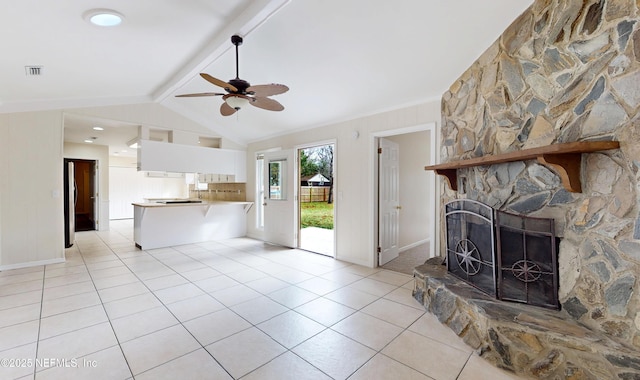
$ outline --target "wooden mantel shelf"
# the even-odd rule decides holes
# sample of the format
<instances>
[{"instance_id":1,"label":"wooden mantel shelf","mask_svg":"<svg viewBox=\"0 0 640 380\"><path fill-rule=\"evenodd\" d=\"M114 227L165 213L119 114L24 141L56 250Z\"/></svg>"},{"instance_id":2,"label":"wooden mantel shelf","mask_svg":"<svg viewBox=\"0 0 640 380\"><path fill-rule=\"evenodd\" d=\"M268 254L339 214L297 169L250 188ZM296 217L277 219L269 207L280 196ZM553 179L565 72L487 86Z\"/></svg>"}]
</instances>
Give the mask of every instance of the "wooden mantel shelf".
<instances>
[{"instance_id":1,"label":"wooden mantel shelf","mask_svg":"<svg viewBox=\"0 0 640 380\"><path fill-rule=\"evenodd\" d=\"M559 175L566 190L573 192L581 192L580 174L582 153L588 153L619 148L619 141L584 141L580 142L563 143L511 152L497 155L491 155L435 165L426 166L424 170L433 170L438 174L446 177L451 189L457 192L457 169L471 167L536 159L542 164L554 169Z\"/></svg>"}]
</instances>

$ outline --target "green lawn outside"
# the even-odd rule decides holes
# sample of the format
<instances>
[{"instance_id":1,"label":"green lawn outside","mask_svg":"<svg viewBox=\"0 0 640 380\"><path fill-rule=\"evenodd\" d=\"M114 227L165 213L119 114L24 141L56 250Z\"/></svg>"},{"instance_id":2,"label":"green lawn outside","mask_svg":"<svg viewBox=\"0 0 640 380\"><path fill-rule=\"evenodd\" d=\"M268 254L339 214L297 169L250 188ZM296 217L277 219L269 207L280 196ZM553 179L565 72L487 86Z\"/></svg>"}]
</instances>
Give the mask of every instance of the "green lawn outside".
<instances>
[{"instance_id":1,"label":"green lawn outside","mask_svg":"<svg viewBox=\"0 0 640 380\"><path fill-rule=\"evenodd\" d=\"M317 227L327 229L333 229L333 204L329 204L326 202L305 202L300 204L301 210L301 228L310 227Z\"/></svg>"}]
</instances>

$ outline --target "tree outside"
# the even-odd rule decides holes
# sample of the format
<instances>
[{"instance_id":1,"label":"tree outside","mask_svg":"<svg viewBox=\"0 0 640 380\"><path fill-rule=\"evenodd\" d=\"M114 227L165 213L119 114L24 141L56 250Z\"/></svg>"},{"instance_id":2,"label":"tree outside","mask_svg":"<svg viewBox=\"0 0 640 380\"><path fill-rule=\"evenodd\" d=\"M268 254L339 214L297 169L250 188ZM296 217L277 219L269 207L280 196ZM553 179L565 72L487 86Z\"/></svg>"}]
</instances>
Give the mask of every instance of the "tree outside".
<instances>
[{"instance_id":1,"label":"tree outside","mask_svg":"<svg viewBox=\"0 0 640 380\"><path fill-rule=\"evenodd\" d=\"M322 175L329 180L329 194L326 202L300 202L301 216L300 224L301 228L310 227L315 227L329 229L333 229L333 145L324 145L300 150L300 176L312 176L318 174Z\"/></svg>"}]
</instances>

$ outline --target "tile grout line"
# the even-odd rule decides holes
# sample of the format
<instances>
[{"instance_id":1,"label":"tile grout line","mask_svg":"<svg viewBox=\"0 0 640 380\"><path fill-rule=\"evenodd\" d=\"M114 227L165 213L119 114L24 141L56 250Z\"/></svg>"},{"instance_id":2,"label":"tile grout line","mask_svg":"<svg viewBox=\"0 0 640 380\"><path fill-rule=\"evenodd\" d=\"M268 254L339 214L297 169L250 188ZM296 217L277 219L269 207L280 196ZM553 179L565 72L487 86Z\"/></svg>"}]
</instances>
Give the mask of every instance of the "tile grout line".
<instances>
[{"instance_id":1,"label":"tile grout line","mask_svg":"<svg viewBox=\"0 0 640 380\"><path fill-rule=\"evenodd\" d=\"M371 350L375 351L375 354L373 355L347 376L347 379L352 376L360 369L370 361L378 354L384 355L381 351L394 340L409 328L407 327L405 328L388 343L378 351L344 334L339 331L333 329L332 327L344 320L357 313L357 312L361 312L373 318L378 319L378 318L372 315L362 312L362 309L381 299L385 296L398 289L403 287L402 286L396 286L396 289L392 290L381 296L374 295L378 298L367 304L358 309L352 309L356 311L355 312L335 322L330 326L326 326L321 323L310 318L298 312L294 309L290 309L290 311L296 312L304 317L322 325L325 328L313 335L307 338L293 347L289 348L285 347L287 351L279 355L268 362L256 368L243 376L247 375L258 370L259 369L272 362L272 361L288 352L294 355L329 377L331 377L328 373L317 367L292 350L317 336L325 331L330 330L335 333L340 335L345 338L355 343ZM278 343L277 341L266 332L261 329L256 325L254 326L272 339ZM422 373L404 363L399 363L404 365L420 373ZM416 318L411 324L415 323L424 313L424 311L420 317ZM303 305L311 302L314 300L309 301L296 307L304 306ZM324 298L321 294L320 296L313 300L320 298ZM362 278L367 278L373 274L370 275ZM316 275L315 278L322 278ZM385 321L381 320L382 322L391 323ZM346 285L338 289L346 287ZM396 301L388 300L392 302ZM396 360L391 358L389 359ZM350 306L344 305L348 307ZM272 319L276 317L270 318Z\"/></svg>"},{"instance_id":2,"label":"tile grout line","mask_svg":"<svg viewBox=\"0 0 640 380\"><path fill-rule=\"evenodd\" d=\"M37 366L35 363L38 356L40 337L42 321L42 316L44 300L44 295L46 275L46 266L47 265L43 266L42 279L41 301L40 302L40 310L38 322L38 331L35 344L36 344L35 350L34 354L35 354L34 360L33 377L35 379L37 371Z\"/></svg>"},{"instance_id":3,"label":"tile grout line","mask_svg":"<svg viewBox=\"0 0 640 380\"><path fill-rule=\"evenodd\" d=\"M100 301L100 305L101 305L111 329L112 332L125 362L133 379L133 372L130 365L128 360L123 350L119 339L116 333L111 320L104 305L104 302L102 302L102 298L95 284L93 277L87 266L87 271L88 273L96 293ZM78 245L78 250L83 263L86 268L86 261L81 249ZM111 248L107 245L110 251L115 254ZM103 241L98 234L98 238ZM110 347L103 349L104 351ZM86 356L92 354L92 353L85 355ZM103 350L99 350L98 352Z\"/></svg>"},{"instance_id":4,"label":"tile grout line","mask_svg":"<svg viewBox=\"0 0 640 380\"><path fill-rule=\"evenodd\" d=\"M181 327L195 340L200 347L192 351L186 353L170 360L148 369L138 374L134 374L129 364L126 356L123 350L119 340L111 323L111 319L107 313L105 308L105 313L111 325L114 335L115 335L122 353L122 354L126 361L133 378L138 375L145 373L165 364L183 357L199 350L202 349L209 354L216 363L226 372L233 378L224 366L214 357L209 352L191 332L177 316L169 308L148 286L127 264L128 263L123 262L119 255L109 247L108 243L101 238L103 237L98 236L109 248L118 258L127 269L129 269L134 276L139 280L160 303L176 320ZM189 283L193 284L190 280L186 278L172 268L168 266L152 255L145 251L143 251L152 257L166 267L182 277L189 281ZM158 330L144 335L145 336L155 333L162 330ZM141 338L138 337L134 339Z\"/></svg>"},{"instance_id":5,"label":"tile grout line","mask_svg":"<svg viewBox=\"0 0 640 380\"><path fill-rule=\"evenodd\" d=\"M308 318L294 309L318 299L322 298L345 306L350 307L341 303L324 297L328 294L335 291L346 288L351 284L360 280L356 280L345 284L339 283L340 287L329 292L325 294L321 294L313 293L317 296L311 300L307 301L300 305L298 305L294 308L290 308L290 307L270 298L267 294L260 293L260 297L266 297L271 300L281 305L287 309L284 313L291 311L295 312L301 315L306 318ZM165 267L169 269L174 273L185 279L190 284L201 290L206 294L212 298L217 301L215 297L196 284L188 278L184 276L184 271L179 272L170 265L169 265L164 262L159 258L151 254L147 253L150 256ZM113 249L109 245L101 236L100 238L117 257L120 262L131 271L134 276L152 293L153 293L155 298L167 309L170 304L166 304L161 300L158 297L140 277L133 271L131 269ZM377 297L377 298L363 306L358 309L353 309L355 313L349 314L351 315L362 310L371 304L378 301L382 299L400 305L409 306L391 299L383 298L392 292L402 288L403 285L395 285L395 289L388 292L383 295L373 295ZM244 376L251 373L269 363L288 352L290 352L302 360L318 370L323 373L324 372L296 354L292 349L283 346L286 351L272 359L268 362L256 368L248 373L243 375ZM335 330L331 329L331 326L322 326L324 327L321 331L299 343L296 347L317 335L329 329L343 336L348 339L353 341L365 347L369 347L347 336L346 336ZM243 317L230 308L232 307L222 304L226 310L228 310L232 312L236 315L249 323L253 327L254 327L268 336L270 335L263 331L258 327L258 324L254 324ZM196 258L191 257L189 254L178 250L174 250L179 254L195 262L203 264L208 268L215 269L204 262ZM230 258L226 256L222 256L228 259L232 260L237 263L244 265L251 269L257 270L265 274L267 277L274 278L272 274L266 272L262 272L261 270L254 267L250 264L246 264L240 261ZM234 249L251 255L255 257L264 258L264 255L257 255L250 251L246 251L240 248L233 246L226 245L226 247ZM348 376L351 376L367 363L374 357L379 353L383 355L381 351L391 343L387 343L386 345L379 350L375 351L376 353L351 374ZM195 340L199 342L184 325L182 321L176 317L171 310L168 310L176 319L191 335ZM311 274L313 277L308 280L317 279L321 279L333 282L333 281L324 278L319 274ZM299 283L289 283L286 281L288 285L302 290L309 291L296 285ZM328 272L321 274L324 275L333 272L337 271L345 268L333 268ZM409 326L404 328L397 336L392 339L392 341L398 337L401 334L408 330L411 324ZM178 357L166 362L159 365L159 366L182 357L191 353L186 353ZM357 275L362 277L362 279L368 278L376 273L372 273L365 276L358 274ZM262 323L283 314L281 313L277 315L270 318L265 321L259 322ZM350 316L346 316L340 320L333 323L334 325L345 319ZM242 285L247 286L245 281L240 281L236 280ZM268 260L275 264L283 265L276 261ZM102 297L98 294L104 309L104 304L102 301ZM365 314L377 319L377 317L363 312ZM93 281L93 276L91 276L92 282L96 291L95 284ZM289 267L290 269L295 270L301 270L293 267ZM220 274L229 277L228 273L222 273ZM216 360L222 369L227 370ZM82 255L83 261L86 267L86 261L84 261L84 255ZM400 363L410 368L412 368L403 363ZM282 344L274 340L274 341L282 346ZM205 347L202 344L199 345L203 348ZM208 354L215 360L210 353ZM372 280L380 281L381 280L371 279ZM363 292L367 294L372 294L367 292ZM309 318L317 322L313 318ZM213 313L209 313L205 315L212 314ZM112 321L108 318L110 323ZM413 320L412 324L416 322ZM416 320L420 318L419 316ZM424 314L424 311L421 313ZM249 302L250 300L246 301ZM230 278L235 279L231 277ZM113 325L112 328L113 331Z\"/></svg>"},{"instance_id":6,"label":"tile grout line","mask_svg":"<svg viewBox=\"0 0 640 380\"><path fill-rule=\"evenodd\" d=\"M424 312L410 324L394 337L380 349L378 350L364 344L364 343L356 341L356 340L340 332L329 327L327 328L356 343L374 351L374 354L351 373L347 377L347 379L351 377L373 359L377 354L383 355L403 365L429 377L431 377L412 367L405 363L402 363L382 353L383 350L403 333L408 330L408 328L420 318L424 315ZM384 295L374 301L359 309L355 312L361 311L364 308L381 299L383 299ZM384 322L389 323L393 325L392 323L382 320L374 316L364 312L362 312L366 315ZM385 294L386 295L402 287L403 286L399 286L395 289ZM346 316L343 320L347 318ZM334 325L338 323L337 321Z\"/></svg>"},{"instance_id":7,"label":"tile grout line","mask_svg":"<svg viewBox=\"0 0 640 380\"><path fill-rule=\"evenodd\" d=\"M215 342L211 343L212 344L228 338L250 329L254 328L268 336L276 343L284 348L286 350L284 352L265 363L247 373L242 375L242 377L246 376L264 366L270 363L279 357L289 352L304 361L310 365L314 368L330 377L330 376L323 371L319 368L315 367L314 365L298 355L290 349L274 339L267 333L261 329L255 324L249 321L226 305L218 300L212 295L192 282L191 280L183 276L183 274L176 271L170 267L168 268L172 270L177 274L199 289L203 291L212 298L223 305L225 309L233 313L248 323L250 327L243 329L232 334ZM185 329L201 346L218 364L224 371L228 373L231 378L234 378L232 374L205 348L191 332L187 327L183 325L183 322L178 319L162 300L159 300L168 310L180 323ZM297 312L286 305L284 305L268 297L268 295L260 293L260 295L266 297L288 309L288 310L282 313L276 315L264 321L259 322L263 323L285 313L289 311ZM324 325L325 329L304 340L306 341L310 339L324 331L331 328ZM196 259L192 259L203 264L208 268L216 270L205 263ZM235 249L243 252L247 252L228 245L221 243L227 247ZM190 258L190 256L177 250L175 251L179 253ZM167 363L162 363L153 368L156 368ZM311 300L296 307L298 307L310 302L313 300ZM160 262L160 260L151 254L150 255ZM221 275L228 277L226 274L221 272ZM261 272L268 276L272 276L265 272ZM294 284L289 283L289 286L295 286ZM315 274L313 278L319 278ZM301 289L307 291L306 289L299 288L296 286L296 288ZM313 299L317 299L323 296L319 296ZM239 261L233 259L229 259L237 262ZM180 357L188 355L188 353L181 356ZM170 360L172 361L178 359L178 358ZM240 283L241 285L245 285L244 283ZM216 313L213 312L206 315ZM150 371L152 368L144 372ZM303 342L298 344L302 344ZM249 302L250 300L246 301Z\"/></svg>"},{"instance_id":8,"label":"tile grout line","mask_svg":"<svg viewBox=\"0 0 640 380\"><path fill-rule=\"evenodd\" d=\"M291 311L301 315L306 318L309 318L297 312L292 308L277 301L269 297L268 294L260 293L260 296L265 297L274 302L288 309L282 313L275 315L268 319L255 324L249 321L242 316L237 313L229 307L223 304L225 308L229 310L237 315L241 318L249 323L251 327L244 329L233 334L228 337L222 339L226 339L230 337L253 328L257 329L259 331L267 336L279 345L283 347L285 351L273 358L267 362L242 375L241 377L245 377L272 362L278 358L288 353L292 354L299 358L312 367L329 377L331 377L319 368L314 365L298 355L289 348L285 346L281 343L276 340L270 335L266 332L258 327L258 324L264 323L288 312ZM304 340L306 341L329 329L329 327L323 325L324 329L310 337ZM246 251L221 243L222 244L228 247L233 248L245 253L250 254L253 256L258 257L251 252ZM296 306L296 308L313 301L323 296L319 296L300 305ZM271 274L261 271L258 269L251 267L251 268L259 271L267 275L267 277L275 278ZM287 281L288 286L286 287L294 286L299 289L307 291L308 290L297 287L296 284L288 283ZM271 260L268 260L273 263L280 264ZM315 274L313 278L319 278ZM195 260L202 263L203 262L197 259ZM230 259L236 262L240 262L236 260ZM241 284L246 286L245 282ZM304 341L300 343L297 345L304 343ZM245 301L250 302L251 300ZM223 364L219 363L221 366ZM275 291L270 293L278 291L278 290ZM313 322L320 323L315 321ZM246 264L240 263L244 265ZM214 356L210 354L212 357ZM232 378L231 374L229 374ZM207 264L203 263L208 266Z\"/></svg>"},{"instance_id":9,"label":"tile grout line","mask_svg":"<svg viewBox=\"0 0 640 380\"><path fill-rule=\"evenodd\" d=\"M392 299L388 299L384 298L386 296L385 295L381 296L378 296L378 299L371 302L375 302L380 299L383 299L394 302L399 304L404 305L403 303L396 301ZM461 371L465 369L464 368L468 362L473 353L470 353L465 363L465 366L462 367ZM186 256L192 257L189 254L181 251L177 251ZM401 333L405 332L409 329L411 325L408 326L408 327L404 329ZM456 347L450 346L449 344L441 342L442 343L454 348L458 348ZM417 309L423 312L423 316L425 313L425 311L421 309ZM396 287L396 291L398 288L402 288L402 285ZM254 255L258 257L263 257L263 255ZM364 278L369 277L373 274L369 274ZM268 273L266 274L272 277L274 277L269 273ZM320 275L314 275L314 277L320 277ZM320 296L315 299L323 297L325 297L321 295ZM289 283L289 285L295 285L297 284L293 284ZM427 337L428 338L432 340L433 340L433 338ZM342 286L344 287L348 286L346 285ZM358 309L356 310L361 310L362 308ZM334 269L334 271L337 270L339 269ZM391 293L392 292L388 292L387 294ZM291 309L289 310L296 311L292 309ZM401 363L404 365L407 365L403 363ZM236 248L236 249L238 248L234 247L232 248ZM245 251L243 252L247 252L249 251ZM365 307L367 306L363 306L363 308ZM376 317L374 316L374 318L378 318ZM350 338L346 337L349 339L352 339ZM438 341L440 340L436 340L434 341ZM410 368L412 367L406 366ZM278 262L275 263L279 264ZM359 272L358 275L360 275ZM384 348L385 347L381 348L384 349ZM198 259L193 259L196 260ZM312 301L307 301L310 302ZM422 334L417 334L420 335ZM421 336L424 337L426 336ZM240 248L239 250L241 250ZM251 253L250 251L249 253ZM244 264L243 262L242 264ZM249 264L248 266L250 266ZM333 302L335 302L334 300ZM406 304L405 306L407 306ZM337 321L336 323L338 323ZM290 351L289 349L288 351ZM415 321L414 322L415 324Z\"/></svg>"},{"instance_id":10,"label":"tile grout line","mask_svg":"<svg viewBox=\"0 0 640 380\"><path fill-rule=\"evenodd\" d=\"M373 349L372 348L348 336L347 336L336 330L332 329L332 326L336 325L350 316L358 312L361 312L372 317L372 318L379 319L374 316L362 311L363 309L377 301L383 299L396 303L400 305L408 306L391 300L388 300L383 297L398 289L402 288L403 285L396 286L396 288L380 296L374 295L378 298L370 302L358 309L354 309L355 312L335 322L330 326L326 326L296 311L295 308L289 310L301 315L302 316L322 325L323 325L324 329L313 335L309 337L295 346L291 348L284 347L288 350L287 351L270 360L270 361L256 368L243 376L245 376L256 371L261 368L270 363L274 360L288 352L294 355L310 365L322 373L330 377L331 376L305 359L301 357L293 351L294 348L299 346L320 334L328 330L330 330L342 336L347 339L365 347L369 349ZM361 368L378 354L384 355L381 351L400 335L408 329L408 327L406 327L388 343L383 347L379 350L375 351L376 353L370 358L352 372L347 378L352 376ZM328 294L335 291L346 288L347 286L361 280L357 280L352 282L348 284L343 285L338 288L331 291L326 294ZM296 306L296 308L302 306L320 298L324 298L324 295L319 295L317 297L300 305ZM254 325L257 329L261 331L275 341L276 340L266 332L261 329L256 325ZM363 279L368 278L378 272L376 272L366 276L362 276ZM314 274L312 279L317 278L324 279L319 275ZM400 363L420 373L423 373L403 363ZM307 291L306 289L298 287L297 284L292 284L289 286L296 286L298 288ZM420 317L416 318L412 323L412 324L424 314L424 310ZM337 270L332 270L324 274L330 273ZM275 316L267 320L267 321L276 317ZM369 294L369 293L363 291L364 293ZM288 308L288 306L284 305L283 306ZM382 320L380 321L387 322ZM396 360L391 358L389 359ZM264 321L260 323L264 323ZM337 302L342 305L341 303ZM344 306L350 307L345 305Z\"/></svg>"},{"instance_id":11,"label":"tile grout line","mask_svg":"<svg viewBox=\"0 0 640 380\"><path fill-rule=\"evenodd\" d=\"M473 354L473 352L471 352L468 356L466 360L465 361L464 365L460 368L460 370L456 376L456 378L454 379L458 380L460 376L461 376L464 371L465 368L469 362Z\"/></svg>"},{"instance_id":12,"label":"tile grout line","mask_svg":"<svg viewBox=\"0 0 640 380\"><path fill-rule=\"evenodd\" d=\"M286 350L279 355L273 358L266 363L256 368L241 376L242 377L246 376L260 368L265 365L269 363L288 352L290 352L295 355L292 351L282 344L274 339L268 334L262 330L255 324L245 318L230 307L221 302L208 292L193 282L189 279L183 276L183 274L178 272L174 270L177 274L184 278L192 284L218 302L219 302L226 308L221 310L227 310L233 313L240 318L248 323L251 326L243 329L232 334L215 342L210 343L215 345L215 343L241 333L248 330L254 328L268 336L276 343L281 346ZM283 305L276 301L270 298L266 294L260 293L261 296L266 297L288 309L288 310L282 313L276 315L266 320L272 319L289 311L293 311L294 310L285 305ZM228 373L231 378L235 379L233 376L207 349L201 344L203 348L220 366L224 370ZM208 268L216 270L200 260L191 258L190 256L185 253L176 250L177 252L190 258L193 260L203 264ZM225 244L221 242L219 243L226 246L226 247L245 252L247 252ZM235 281L237 281L231 277L230 277L225 273L220 272L222 276L228 277ZM189 329L185 327L186 330L200 343L193 335ZM259 271L263 273L270 277L272 276L265 272ZM241 263L236 260L230 258L230 259L241 264L246 265ZM205 315L209 315L218 312L216 311ZM246 283L238 283L245 286L246 286ZM294 286L294 284L289 284L289 286ZM321 371L321 370L312 365L315 368ZM250 299L245 302L251 301ZM233 273L232 271L228 273ZM223 288L219 290L224 290ZM263 321L259 323L266 322ZM180 320L177 317L175 318ZM303 358L300 359L304 360ZM254 269L256 268L251 268ZM255 297L258 298L260 297Z\"/></svg>"}]
</instances>

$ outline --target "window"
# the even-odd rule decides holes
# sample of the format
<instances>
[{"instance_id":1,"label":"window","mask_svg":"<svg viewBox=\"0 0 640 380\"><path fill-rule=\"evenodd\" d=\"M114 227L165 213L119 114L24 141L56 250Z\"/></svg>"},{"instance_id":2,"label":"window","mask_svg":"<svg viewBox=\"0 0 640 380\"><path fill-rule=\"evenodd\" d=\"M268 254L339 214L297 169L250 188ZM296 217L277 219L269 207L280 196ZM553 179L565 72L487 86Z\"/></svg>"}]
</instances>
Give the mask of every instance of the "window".
<instances>
[{"instance_id":1,"label":"window","mask_svg":"<svg viewBox=\"0 0 640 380\"><path fill-rule=\"evenodd\" d=\"M263 204L265 199L265 194L264 187L265 183L264 172L264 154L257 154L256 167L256 196L255 200L256 210L256 226L259 230L264 228L264 208Z\"/></svg>"},{"instance_id":2,"label":"window","mask_svg":"<svg viewBox=\"0 0 640 380\"><path fill-rule=\"evenodd\" d=\"M278 159L280 160L274 160L269 162L269 200L285 200L287 199L285 179L286 179L286 160Z\"/></svg>"}]
</instances>

